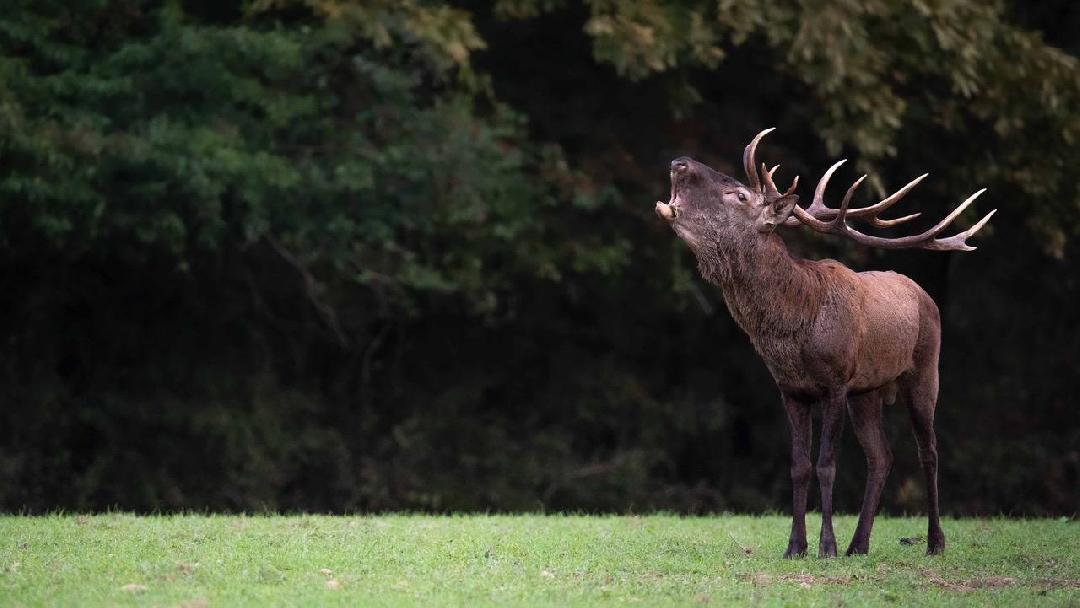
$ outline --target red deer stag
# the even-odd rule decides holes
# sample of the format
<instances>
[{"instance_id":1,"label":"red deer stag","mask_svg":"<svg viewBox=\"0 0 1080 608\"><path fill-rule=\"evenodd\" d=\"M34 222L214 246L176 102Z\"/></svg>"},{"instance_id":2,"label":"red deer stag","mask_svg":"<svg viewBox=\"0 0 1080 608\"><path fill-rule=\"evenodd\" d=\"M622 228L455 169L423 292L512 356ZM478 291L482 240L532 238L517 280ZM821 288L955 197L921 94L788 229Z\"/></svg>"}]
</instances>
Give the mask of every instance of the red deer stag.
<instances>
[{"instance_id":1,"label":"red deer stag","mask_svg":"<svg viewBox=\"0 0 1080 608\"><path fill-rule=\"evenodd\" d=\"M786 558L806 556L805 516L811 468L811 405L821 403L821 436L816 470L820 484L822 519L818 557L836 556L836 545L831 518L836 453L846 408L867 459L868 476L858 524L846 554L867 554L873 521L893 458L881 425L882 405L892 403L898 391L908 406L927 487L928 555L942 552L946 543L939 522L936 439L933 424L937 396L940 335L939 311L930 296L908 277L892 272L855 272L833 260L812 261L792 257L775 230L779 226L807 226L819 232L841 235L863 245L890 249L918 248L942 251L973 251L966 241L991 218L993 210L968 230L944 239L937 236L985 190L974 193L943 220L921 234L897 238L870 236L848 226L847 219L860 219L878 227L894 226L917 217L918 213L890 220L877 217L927 177L923 174L880 202L861 208L848 207L864 175L850 186L837 209L826 206L823 199L828 181L843 160L830 167L817 184L812 203L804 209L797 205L797 176L788 191L780 194L772 179L777 167L757 173L754 151L768 129L759 133L745 149L743 160L748 186L685 156L671 162L671 201L656 203L656 211L693 250L703 277L720 288L733 318L746 333L777 383L790 425L793 520Z\"/></svg>"}]
</instances>

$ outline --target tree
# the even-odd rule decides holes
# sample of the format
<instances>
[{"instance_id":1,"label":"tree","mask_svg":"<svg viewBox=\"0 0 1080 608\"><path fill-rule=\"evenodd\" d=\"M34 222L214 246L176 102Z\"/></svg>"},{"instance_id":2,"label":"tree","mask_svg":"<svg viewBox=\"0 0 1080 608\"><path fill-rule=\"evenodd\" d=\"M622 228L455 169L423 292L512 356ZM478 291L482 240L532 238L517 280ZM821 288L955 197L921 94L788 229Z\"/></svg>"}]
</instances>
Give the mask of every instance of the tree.
<instances>
[{"instance_id":1,"label":"tree","mask_svg":"<svg viewBox=\"0 0 1080 608\"><path fill-rule=\"evenodd\" d=\"M0 16L0 391L0 502L4 508L438 509L663 508L686 510L774 508L787 485L778 415L766 373L674 240L652 219L651 202L666 192L663 167L677 153L691 152L731 173L736 153L758 127L779 125L784 147L764 151L807 178L843 151L872 174L879 191L932 168L918 205L927 217L981 184L1001 210L978 258L877 257L818 238L800 239L804 253L845 255L862 267L898 267L926 284L947 309L944 412L988 407L980 429L944 434L943 478L956 486L946 511L1062 511L1073 498L1076 436L1056 432L1078 378L1059 354L1075 347L1075 281L1067 276L1079 203L1066 168L1077 164L1076 49L1055 50L1018 24L1049 19L1002 5L963 1L910 7L898 2L796 4L518 1L487 4L262 0L251 3L88 1L82 3L20 2ZM1006 480L990 489L983 476L964 477L974 463ZM1025 472L1033 468L1052 472L1034 482ZM1016 320L1017 297L1032 314Z\"/></svg>"}]
</instances>

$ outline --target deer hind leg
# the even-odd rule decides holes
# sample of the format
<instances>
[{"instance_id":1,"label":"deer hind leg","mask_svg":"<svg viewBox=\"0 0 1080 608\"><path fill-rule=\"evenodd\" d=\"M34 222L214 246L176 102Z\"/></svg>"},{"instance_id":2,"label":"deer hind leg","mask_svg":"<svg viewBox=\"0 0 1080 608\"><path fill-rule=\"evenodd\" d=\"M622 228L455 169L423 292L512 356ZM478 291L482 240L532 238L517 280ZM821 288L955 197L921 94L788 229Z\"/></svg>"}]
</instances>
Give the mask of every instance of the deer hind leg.
<instances>
[{"instance_id":1,"label":"deer hind leg","mask_svg":"<svg viewBox=\"0 0 1080 608\"><path fill-rule=\"evenodd\" d=\"M791 436L791 471L793 504L791 533L788 547L784 555L785 559L805 556L807 548L807 539L805 521L808 488L811 474L811 463L810 458L812 425L810 408L808 404L797 401L785 395L783 401L789 424Z\"/></svg>"},{"instance_id":2,"label":"deer hind leg","mask_svg":"<svg viewBox=\"0 0 1080 608\"><path fill-rule=\"evenodd\" d=\"M882 408L883 396L878 390L849 398L848 411L851 418L856 436L865 454L867 462L867 478L865 492L856 530L846 553L848 555L864 554L868 553L870 537L875 517L880 507L880 499L892 462L892 455L888 440L882 428Z\"/></svg>"},{"instance_id":3,"label":"deer hind leg","mask_svg":"<svg viewBox=\"0 0 1080 608\"><path fill-rule=\"evenodd\" d=\"M928 516L927 555L941 554L945 546L945 540L940 524L937 479L938 456L934 426L934 419L938 389L937 353L935 348L934 356L909 376L901 380L906 394L920 461L926 480L927 508Z\"/></svg>"},{"instance_id":4,"label":"deer hind leg","mask_svg":"<svg viewBox=\"0 0 1080 608\"><path fill-rule=\"evenodd\" d=\"M817 472L821 496L822 521L819 544L819 557L836 557L836 544L832 521L832 505L833 483L835 479L836 457L843 430L845 405L847 401L847 394L842 389L822 401L822 423Z\"/></svg>"}]
</instances>

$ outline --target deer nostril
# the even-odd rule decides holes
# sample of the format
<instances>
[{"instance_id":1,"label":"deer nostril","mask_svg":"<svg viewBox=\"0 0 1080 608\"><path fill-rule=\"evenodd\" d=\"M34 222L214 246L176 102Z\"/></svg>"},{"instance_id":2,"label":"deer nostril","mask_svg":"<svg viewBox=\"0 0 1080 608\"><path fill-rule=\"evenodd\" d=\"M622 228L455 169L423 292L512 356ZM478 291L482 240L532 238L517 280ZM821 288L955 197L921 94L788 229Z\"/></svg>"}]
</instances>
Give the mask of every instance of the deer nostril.
<instances>
[{"instance_id":1,"label":"deer nostril","mask_svg":"<svg viewBox=\"0 0 1080 608\"><path fill-rule=\"evenodd\" d=\"M684 159L680 158L675 160L671 163L671 172L686 172L689 168L689 163Z\"/></svg>"}]
</instances>

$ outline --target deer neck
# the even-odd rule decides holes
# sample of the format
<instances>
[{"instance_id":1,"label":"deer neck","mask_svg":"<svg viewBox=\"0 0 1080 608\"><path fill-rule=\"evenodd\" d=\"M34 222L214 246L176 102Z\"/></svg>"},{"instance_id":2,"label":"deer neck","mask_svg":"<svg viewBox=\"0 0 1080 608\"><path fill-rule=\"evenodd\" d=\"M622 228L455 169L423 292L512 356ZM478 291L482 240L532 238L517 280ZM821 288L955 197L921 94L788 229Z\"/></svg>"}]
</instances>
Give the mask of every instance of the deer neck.
<instances>
[{"instance_id":1,"label":"deer neck","mask_svg":"<svg viewBox=\"0 0 1080 608\"><path fill-rule=\"evenodd\" d=\"M808 333L822 300L823 291L821 282L803 261L792 257L780 237L774 233L764 238L751 238L748 242L729 239L719 240L714 255L699 256L699 266L705 278L720 287L732 316L763 355L773 340L801 341L801 337Z\"/></svg>"}]
</instances>

